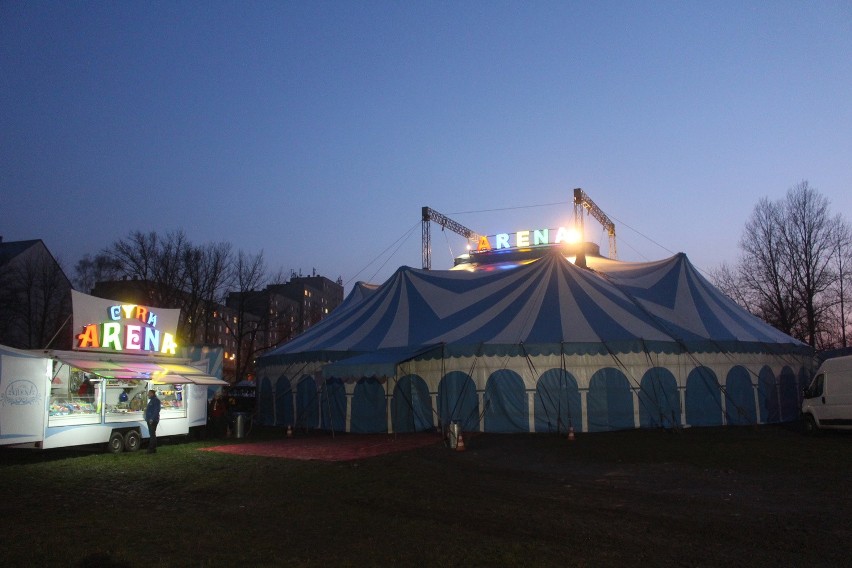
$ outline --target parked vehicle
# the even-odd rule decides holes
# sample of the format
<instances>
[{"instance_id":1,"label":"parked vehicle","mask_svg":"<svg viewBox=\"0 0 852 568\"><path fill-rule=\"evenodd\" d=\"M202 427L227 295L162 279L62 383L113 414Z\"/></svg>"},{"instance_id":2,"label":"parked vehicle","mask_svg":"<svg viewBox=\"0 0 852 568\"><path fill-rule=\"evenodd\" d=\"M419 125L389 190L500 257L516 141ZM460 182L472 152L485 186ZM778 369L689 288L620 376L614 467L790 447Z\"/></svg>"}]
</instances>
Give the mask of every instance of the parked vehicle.
<instances>
[{"instance_id":1,"label":"parked vehicle","mask_svg":"<svg viewBox=\"0 0 852 568\"><path fill-rule=\"evenodd\" d=\"M192 428L205 428L207 420L207 389L209 385L220 385L225 383L189 365L188 361L171 358L93 354L70 352L44 352L22 351L0 345L0 445L46 449L95 444L101 445L112 452L137 451L150 435L144 414L148 390L154 390L161 403L160 421L157 436L187 435Z\"/></svg>"},{"instance_id":2,"label":"parked vehicle","mask_svg":"<svg viewBox=\"0 0 852 568\"><path fill-rule=\"evenodd\" d=\"M805 389L801 412L804 428L807 433L814 433L822 429L852 429L852 356L845 356L826 360L820 367L810 385Z\"/></svg>"}]
</instances>

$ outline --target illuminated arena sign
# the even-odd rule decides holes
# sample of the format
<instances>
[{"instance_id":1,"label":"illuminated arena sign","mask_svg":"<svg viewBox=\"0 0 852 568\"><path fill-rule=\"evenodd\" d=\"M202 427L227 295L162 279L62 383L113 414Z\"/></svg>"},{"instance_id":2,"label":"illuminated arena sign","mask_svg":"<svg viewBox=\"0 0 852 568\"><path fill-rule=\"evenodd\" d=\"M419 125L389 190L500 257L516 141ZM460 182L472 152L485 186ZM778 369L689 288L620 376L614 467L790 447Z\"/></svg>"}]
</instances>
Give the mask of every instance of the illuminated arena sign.
<instances>
[{"instance_id":1,"label":"illuminated arena sign","mask_svg":"<svg viewBox=\"0 0 852 568\"><path fill-rule=\"evenodd\" d=\"M104 351L142 354L151 353L174 355L177 347L175 336L180 310L170 309L155 309L145 306L130 304L123 304L90 296L72 290L75 328L83 331L75 336L75 349L80 350Z\"/></svg>"},{"instance_id":2,"label":"illuminated arena sign","mask_svg":"<svg viewBox=\"0 0 852 568\"><path fill-rule=\"evenodd\" d=\"M574 243L580 240L575 230L561 227L555 230L546 229L526 230L513 233L503 233L494 235L494 247L486 236L480 237L476 250L478 252L516 248L523 248L565 243ZM511 234L515 234L515 244L511 244Z\"/></svg>"}]
</instances>

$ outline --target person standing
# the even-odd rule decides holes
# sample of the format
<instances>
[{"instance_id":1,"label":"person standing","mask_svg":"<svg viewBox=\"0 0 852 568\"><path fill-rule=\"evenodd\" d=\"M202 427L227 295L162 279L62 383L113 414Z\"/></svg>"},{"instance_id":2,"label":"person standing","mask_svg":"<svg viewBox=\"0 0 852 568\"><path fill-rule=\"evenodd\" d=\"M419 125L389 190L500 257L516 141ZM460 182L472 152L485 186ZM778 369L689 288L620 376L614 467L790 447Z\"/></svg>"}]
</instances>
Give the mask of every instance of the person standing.
<instances>
[{"instance_id":1,"label":"person standing","mask_svg":"<svg viewBox=\"0 0 852 568\"><path fill-rule=\"evenodd\" d=\"M160 416L161 402L157 397L155 391L152 389L148 391L148 403L145 410L145 419L148 426L150 437L147 453L155 453L157 445L156 431Z\"/></svg>"},{"instance_id":2,"label":"person standing","mask_svg":"<svg viewBox=\"0 0 852 568\"><path fill-rule=\"evenodd\" d=\"M211 422L213 435L216 437L225 437L227 430L227 404L221 392L218 392L214 398L211 410Z\"/></svg>"},{"instance_id":3,"label":"person standing","mask_svg":"<svg viewBox=\"0 0 852 568\"><path fill-rule=\"evenodd\" d=\"M88 376L85 376L84 379L80 385L78 391L78 396L87 402L94 402L94 386Z\"/></svg>"}]
</instances>

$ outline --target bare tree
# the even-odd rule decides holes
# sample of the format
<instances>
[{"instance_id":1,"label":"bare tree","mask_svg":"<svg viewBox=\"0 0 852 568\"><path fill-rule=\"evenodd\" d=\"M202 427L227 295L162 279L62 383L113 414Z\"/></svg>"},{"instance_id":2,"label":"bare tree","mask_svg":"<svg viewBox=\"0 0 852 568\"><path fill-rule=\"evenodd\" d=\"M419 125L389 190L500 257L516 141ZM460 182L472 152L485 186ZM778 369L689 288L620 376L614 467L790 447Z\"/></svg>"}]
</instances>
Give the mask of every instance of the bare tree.
<instances>
[{"instance_id":1,"label":"bare tree","mask_svg":"<svg viewBox=\"0 0 852 568\"><path fill-rule=\"evenodd\" d=\"M193 247L183 231L175 231L167 234L165 238L160 240L158 249L154 251L152 271L154 276L153 280L157 283L156 290L158 301L163 307L178 308L184 309L187 299L187 273L189 268L186 262L187 254ZM184 323L187 313L183 313Z\"/></svg>"},{"instance_id":2,"label":"bare tree","mask_svg":"<svg viewBox=\"0 0 852 568\"><path fill-rule=\"evenodd\" d=\"M194 301L187 292L188 274L187 261L192 259L192 245L182 231L169 232L165 237L161 237L155 232L143 233L135 230L126 238L118 240L100 254L107 258L103 262L114 269L113 273L121 279L137 281L139 293L144 294L144 304L154 307L181 309L181 316L176 334L181 341L191 341L192 336L188 332L188 320L194 312L185 308Z\"/></svg>"},{"instance_id":3,"label":"bare tree","mask_svg":"<svg viewBox=\"0 0 852 568\"><path fill-rule=\"evenodd\" d=\"M789 189L784 200L773 202L765 198L759 201L747 223L740 242L741 256L733 270L724 265L713 274L714 281L723 291L748 310L784 332L818 349L832 347L845 327L845 303L844 272L848 270L850 239L843 235L850 230L840 215L831 216L827 199L804 181Z\"/></svg>"},{"instance_id":4,"label":"bare tree","mask_svg":"<svg viewBox=\"0 0 852 568\"><path fill-rule=\"evenodd\" d=\"M224 312L225 316L223 320L228 333L233 339L236 347L235 354L235 370L237 382L245 378L252 368L254 355L265 346L264 336L268 321L268 311L265 305L265 295L258 291L266 284L267 276L266 265L262 251L255 256L239 251L231 270L230 282L235 291L229 294L228 307L236 313ZM258 302L262 304L259 311L256 306Z\"/></svg>"},{"instance_id":5,"label":"bare tree","mask_svg":"<svg viewBox=\"0 0 852 568\"><path fill-rule=\"evenodd\" d=\"M0 338L4 344L23 349L71 348L70 318L71 314L70 282L66 276L59 261L54 259L40 241L15 259L2 265L0 273Z\"/></svg>"},{"instance_id":6,"label":"bare tree","mask_svg":"<svg viewBox=\"0 0 852 568\"><path fill-rule=\"evenodd\" d=\"M852 287L852 273L849 268L852 264L852 230L846 222L841 224L836 236L835 251L833 255L833 267L836 277L830 293L830 300L833 305L833 311L836 333L827 341L844 348L849 346L847 335L848 319L847 312L850 306L849 294Z\"/></svg>"},{"instance_id":7,"label":"bare tree","mask_svg":"<svg viewBox=\"0 0 852 568\"><path fill-rule=\"evenodd\" d=\"M158 261L160 240L156 232L143 233L139 231L134 231L128 237L114 242L112 246L102 252L111 257L122 277L146 281L154 281L155 267Z\"/></svg>"},{"instance_id":8,"label":"bare tree","mask_svg":"<svg viewBox=\"0 0 852 568\"><path fill-rule=\"evenodd\" d=\"M740 294L745 300L745 306L769 323L788 334L793 335L799 322L800 313L795 287L793 270L782 232L782 227L785 222L783 207L764 198L759 201L746 225L740 244L743 255L737 267L737 273L741 288Z\"/></svg>"},{"instance_id":9,"label":"bare tree","mask_svg":"<svg viewBox=\"0 0 852 568\"><path fill-rule=\"evenodd\" d=\"M749 304L749 299L747 295L750 291L742 284L736 267L723 262L719 267L710 271L710 276L716 287L732 299L739 305L744 306Z\"/></svg>"},{"instance_id":10,"label":"bare tree","mask_svg":"<svg viewBox=\"0 0 852 568\"><path fill-rule=\"evenodd\" d=\"M804 315L804 336L811 347L818 347L817 340L820 332L824 330L828 310L831 304L825 293L830 289L836 278L833 268L832 261L836 247L837 237L843 222L839 216L830 216L828 200L804 181L788 190L786 201L785 222L782 226L787 249L794 275L795 290Z\"/></svg>"},{"instance_id":11,"label":"bare tree","mask_svg":"<svg viewBox=\"0 0 852 568\"><path fill-rule=\"evenodd\" d=\"M84 255L75 266L75 272L74 283L75 289L88 294L92 291L97 282L113 280L121 277L120 266L111 256L104 253L98 253L94 257L88 254Z\"/></svg>"},{"instance_id":12,"label":"bare tree","mask_svg":"<svg viewBox=\"0 0 852 568\"><path fill-rule=\"evenodd\" d=\"M184 262L186 267L187 292L188 296L185 308L188 314L187 321L187 334L193 342L198 341L205 343L211 340L212 327L217 304L224 304L229 283L229 273L232 257L230 243L219 243L186 249Z\"/></svg>"}]
</instances>

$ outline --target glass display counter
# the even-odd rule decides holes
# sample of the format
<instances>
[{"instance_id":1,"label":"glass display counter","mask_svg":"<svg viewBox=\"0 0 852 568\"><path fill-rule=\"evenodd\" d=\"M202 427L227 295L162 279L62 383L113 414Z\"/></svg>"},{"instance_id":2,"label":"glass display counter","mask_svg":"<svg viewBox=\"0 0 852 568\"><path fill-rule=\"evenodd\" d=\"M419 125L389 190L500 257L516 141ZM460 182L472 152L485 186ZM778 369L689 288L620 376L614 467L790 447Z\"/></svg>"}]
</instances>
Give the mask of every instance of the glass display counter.
<instances>
[{"instance_id":1,"label":"glass display counter","mask_svg":"<svg viewBox=\"0 0 852 568\"><path fill-rule=\"evenodd\" d=\"M161 402L161 409L160 420L172 418L182 418L186 417L186 406L184 396L184 385L180 384L165 384L161 385L154 385L154 389Z\"/></svg>"},{"instance_id":2,"label":"glass display counter","mask_svg":"<svg viewBox=\"0 0 852 568\"><path fill-rule=\"evenodd\" d=\"M48 411L48 426L58 426L106 423L137 422L144 421L144 415L148 400L147 391L153 387L161 403L160 420L187 418L184 384L166 384L154 385L146 378L128 379L106 378L77 370L73 370L66 375L56 375L51 385L51 393Z\"/></svg>"},{"instance_id":3,"label":"glass display counter","mask_svg":"<svg viewBox=\"0 0 852 568\"><path fill-rule=\"evenodd\" d=\"M147 403L147 381L135 379L108 379L106 383L104 404L105 408L105 418L107 422L139 421L144 419L144 410Z\"/></svg>"},{"instance_id":4,"label":"glass display counter","mask_svg":"<svg viewBox=\"0 0 852 568\"><path fill-rule=\"evenodd\" d=\"M80 372L72 373L69 381L62 381L52 382L48 412L48 426L59 426L85 424L95 424L101 422L100 409L100 397L102 390L102 384L96 377Z\"/></svg>"},{"instance_id":5,"label":"glass display counter","mask_svg":"<svg viewBox=\"0 0 852 568\"><path fill-rule=\"evenodd\" d=\"M52 396L48 412L48 426L56 426L78 424L91 424L100 422L100 415L95 404L86 400L61 396Z\"/></svg>"}]
</instances>

